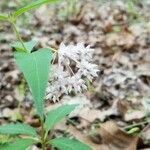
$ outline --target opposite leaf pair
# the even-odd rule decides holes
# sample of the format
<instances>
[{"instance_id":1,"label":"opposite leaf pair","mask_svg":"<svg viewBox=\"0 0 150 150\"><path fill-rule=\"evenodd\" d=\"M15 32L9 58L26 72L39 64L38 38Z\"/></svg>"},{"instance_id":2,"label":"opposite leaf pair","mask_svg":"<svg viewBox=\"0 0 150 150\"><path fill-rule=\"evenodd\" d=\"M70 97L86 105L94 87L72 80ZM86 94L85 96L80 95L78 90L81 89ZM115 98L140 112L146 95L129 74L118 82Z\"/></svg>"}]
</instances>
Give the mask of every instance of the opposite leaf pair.
<instances>
[{"instance_id":1,"label":"opposite leaf pair","mask_svg":"<svg viewBox=\"0 0 150 150\"><path fill-rule=\"evenodd\" d=\"M16 27L16 22L17 18L24 13L41 5L50 2L54 2L58 0L36 0L24 7L23 7L8 15L0 14L0 21L5 21L9 22L12 26L14 30L19 41L12 45L16 51L14 54L17 64L23 73L26 80L33 96L34 103L36 107L37 113L41 122L41 133L43 134L38 134L36 130L32 127L28 125L19 123L20 124L12 124L0 126L0 134L17 135L27 135L25 136L21 136L18 138L16 138L11 142L0 145L0 150L24 150L30 146L34 144L40 143L42 147L42 150L46 150L47 146L50 145L57 148L61 150L92 150L88 146L76 140L71 140L67 138L62 138L48 139L48 133L51 128L59 121L71 112L77 105L67 105L59 107L59 108L48 113L46 117L44 107L44 100L45 92L48 80L49 73L49 69L51 66L51 61L53 56L51 50L52 49L44 48L40 49L34 52L31 52L33 48L37 43L33 41L27 42L23 42Z\"/></svg>"},{"instance_id":2,"label":"opposite leaf pair","mask_svg":"<svg viewBox=\"0 0 150 150\"><path fill-rule=\"evenodd\" d=\"M77 105L63 105L65 106L61 106L56 109L51 111L47 114L46 119L44 123L45 133L45 141L46 145L51 145L60 149L61 150L91 150L88 146L74 139L70 139L62 137L53 139L52 140L48 140L47 135L51 128L52 129L57 122L58 124L58 122L72 111L74 110ZM0 134L17 135L27 135L22 138L23 139L16 138L14 142L7 143L0 145L0 149L3 150L24 150L30 146L34 144L41 143L41 138L40 136L34 128L26 124L22 123L18 123L16 124L12 124L4 125L0 127Z\"/></svg>"},{"instance_id":3,"label":"opposite leaf pair","mask_svg":"<svg viewBox=\"0 0 150 150\"><path fill-rule=\"evenodd\" d=\"M16 60L17 63L20 69L23 73L27 81L33 96L34 101L37 111L37 112L40 117L42 130L42 134L38 134L36 130L32 127L26 124L16 123L18 124L11 124L5 125L0 127L0 134L19 135L25 135L28 137L21 139L16 139L15 142L9 143L7 143L1 146L1 150L9 150L13 148L13 149L18 150L24 150L28 147L34 144L41 143L41 146L44 142L44 147L46 147L42 149L46 149L47 145L51 145L60 149L61 150L90 150L90 148L86 145L78 141L73 139L71 141L70 139L61 137L61 138L50 139L49 141L48 137L48 133L54 126L58 122L72 111L74 110L77 105L65 105L58 108L49 112L45 116L44 107L44 100L43 100L48 79L50 62L51 62L52 58L52 54L50 50L51 49L44 48L34 52L31 52L33 48L36 44L36 42L32 41L24 43L24 45L27 50L26 52L22 51L24 50L20 42L18 42L12 45L12 46L18 51L14 53Z\"/></svg>"}]
</instances>

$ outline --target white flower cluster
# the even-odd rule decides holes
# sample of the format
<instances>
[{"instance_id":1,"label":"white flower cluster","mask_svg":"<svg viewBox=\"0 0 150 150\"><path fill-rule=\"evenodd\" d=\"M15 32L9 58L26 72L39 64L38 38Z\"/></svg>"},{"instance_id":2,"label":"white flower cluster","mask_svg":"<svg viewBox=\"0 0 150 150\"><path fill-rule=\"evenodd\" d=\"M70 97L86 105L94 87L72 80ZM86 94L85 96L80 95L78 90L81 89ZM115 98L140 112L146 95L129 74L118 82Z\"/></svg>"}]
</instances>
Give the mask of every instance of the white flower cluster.
<instances>
[{"instance_id":1,"label":"white flower cluster","mask_svg":"<svg viewBox=\"0 0 150 150\"><path fill-rule=\"evenodd\" d=\"M97 65L93 64L92 61L93 52L94 50L90 48L90 46L85 47L83 43L79 43L76 45L69 45L67 46L62 43L59 48L58 53L58 62L57 66L53 66L53 73L50 78L49 84L47 90L47 94L46 99L52 100L55 101L59 100L62 95L64 94L68 94L73 91L76 93L80 93L88 88L87 87L85 80L86 78L91 81L95 77L97 77L98 69Z\"/></svg>"}]
</instances>

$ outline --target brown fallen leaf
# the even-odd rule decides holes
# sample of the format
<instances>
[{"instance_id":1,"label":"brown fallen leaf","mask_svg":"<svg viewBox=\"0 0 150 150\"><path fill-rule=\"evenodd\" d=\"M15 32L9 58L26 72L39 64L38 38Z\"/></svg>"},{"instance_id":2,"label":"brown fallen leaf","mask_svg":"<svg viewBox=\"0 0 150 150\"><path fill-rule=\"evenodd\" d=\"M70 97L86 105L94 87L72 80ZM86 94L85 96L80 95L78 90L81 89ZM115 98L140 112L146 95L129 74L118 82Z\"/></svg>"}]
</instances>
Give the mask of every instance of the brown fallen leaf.
<instances>
[{"instance_id":1,"label":"brown fallen leaf","mask_svg":"<svg viewBox=\"0 0 150 150\"><path fill-rule=\"evenodd\" d=\"M79 130L75 127L71 125L67 128L67 131L76 138L81 141L88 144L93 150L137 150L137 146L139 139L137 136L133 136L129 135L121 130L114 122L110 121L107 122L102 124L101 125L100 129L96 129L96 133L95 131L94 134L90 135L88 135Z\"/></svg>"},{"instance_id":2,"label":"brown fallen leaf","mask_svg":"<svg viewBox=\"0 0 150 150\"><path fill-rule=\"evenodd\" d=\"M92 141L89 137L90 136L88 136L84 134L80 131L75 128L74 126L70 125L67 130L67 131L77 139L89 145L92 149L93 150L101 150L100 147L100 145L93 142Z\"/></svg>"},{"instance_id":3,"label":"brown fallen leaf","mask_svg":"<svg viewBox=\"0 0 150 150\"><path fill-rule=\"evenodd\" d=\"M143 105L142 107L140 102L137 106L138 100L139 99L134 99L136 100L135 103L133 98L132 101L128 102L130 101L123 100L119 100L117 104L118 104L118 108L117 106L119 112L122 116L124 120L128 122L131 121L137 121L145 117L146 115L146 113L148 113L147 105L148 107L148 105L146 101L147 101L146 99L142 101L142 105Z\"/></svg>"},{"instance_id":4,"label":"brown fallen leaf","mask_svg":"<svg viewBox=\"0 0 150 150\"><path fill-rule=\"evenodd\" d=\"M145 110L131 110L127 111L127 112L124 116L124 120L126 121L130 121L143 119L146 115L147 114L143 111Z\"/></svg>"},{"instance_id":5,"label":"brown fallen leaf","mask_svg":"<svg viewBox=\"0 0 150 150\"><path fill-rule=\"evenodd\" d=\"M107 122L101 125L100 131L101 139L102 137L102 142L108 146L110 150L136 150L137 148L138 137L134 136L131 136L127 134L120 129L119 128L114 122L110 121Z\"/></svg>"}]
</instances>

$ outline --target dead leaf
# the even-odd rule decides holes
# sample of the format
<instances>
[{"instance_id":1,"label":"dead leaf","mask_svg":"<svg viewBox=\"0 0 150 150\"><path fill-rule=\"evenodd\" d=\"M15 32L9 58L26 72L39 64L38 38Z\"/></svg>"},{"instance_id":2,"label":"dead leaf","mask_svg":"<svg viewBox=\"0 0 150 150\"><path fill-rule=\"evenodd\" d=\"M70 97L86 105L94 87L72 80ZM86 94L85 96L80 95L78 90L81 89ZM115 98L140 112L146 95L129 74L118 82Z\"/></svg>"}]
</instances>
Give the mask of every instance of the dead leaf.
<instances>
[{"instance_id":1,"label":"dead leaf","mask_svg":"<svg viewBox=\"0 0 150 150\"><path fill-rule=\"evenodd\" d=\"M109 121L105 123L100 125L101 126L100 129L96 129L97 132L94 132L96 133L92 135L88 135L77 129L73 126L69 126L67 131L71 134L76 138L81 141L88 144L93 150L137 150L138 137L129 135L121 130L114 122L110 121Z\"/></svg>"},{"instance_id":2,"label":"dead leaf","mask_svg":"<svg viewBox=\"0 0 150 150\"><path fill-rule=\"evenodd\" d=\"M5 108L2 112L2 117L8 118L12 121L22 120L22 117L19 111L19 108L12 109L8 108Z\"/></svg>"},{"instance_id":3,"label":"dead leaf","mask_svg":"<svg viewBox=\"0 0 150 150\"><path fill-rule=\"evenodd\" d=\"M136 150L137 148L138 137L131 136L127 134L121 130L119 128L114 122L110 121L107 122L101 125L100 132L101 137L103 142L104 143L108 146L110 150Z\"/></svg>"},{"instance_id":4,"label":"dead leaf","mask_svg":"<svg viewBox=\"0 0 150 150\"><path fill-rule=\"evenodd\" d=\"M145 117L146 114L144 110L143 111L141 110L131 110L127 111L127 112L124 116L124 120L127 121L139 120Z\"/></svg>"},{"instance_id":5,"label":"dead leaf","mask_svg":"<svg viewBox=\"0 0 150 150\"><path fill-rule=\"evenodd\" d=\"M119 100L118 103L118 110L122 116L123 116L124 120L128 122L128 121L139 120L145 117L146 115L147 113L148 115L148 101L146 101L146 98L144 102L144 98L138 105L138 99L132 99L132 101L130 102L126 100ZM143 107L141 107L141 103L142 103Z\"/></svg>"},{"instance_id":6,"label":"dead leaf","mask_svg":"<svg viewBox=\"0 0 150 150\"><path fill-rule=\"evenodd\" d=\"M85 119L89 122L93 122L94 120L99 119L101 121L103 121L108 117L112 115L118 116L119 114L117 107L117 104L118 100L114 101L112 105L109 109L105 110L91 109L89 108L91 107L85 107L83 108L75 114L74 115Z\"/></svg>"},{"instance_id":7,"label":"dead leaf","mask_svg":"<svg viewBox=\"0 0 150 150\"><path fill-rule=\"evenodd\" d=\"M83 142L88 144L93 150L100 150L100 145L96 144L91 141L90 137L84 134L80 131L78 130L73 126L69 126L67 131L71 134L77 139Z\"/></svg>"}]
</instances>

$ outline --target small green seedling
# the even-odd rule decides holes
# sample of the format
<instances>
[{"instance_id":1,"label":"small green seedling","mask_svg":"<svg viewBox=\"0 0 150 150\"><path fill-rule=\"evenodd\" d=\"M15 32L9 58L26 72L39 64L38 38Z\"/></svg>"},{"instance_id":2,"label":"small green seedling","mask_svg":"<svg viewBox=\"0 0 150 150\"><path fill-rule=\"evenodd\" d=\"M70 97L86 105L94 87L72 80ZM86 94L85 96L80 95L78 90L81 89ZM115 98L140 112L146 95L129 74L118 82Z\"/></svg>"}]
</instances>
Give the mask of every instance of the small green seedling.
<instances>
[{"instance_id":1,"label":"small green seedling","mask_svg":"<svg viewBox=\"0 0 150 150\"><path fill-rule=\"evenodd\" d=\"M23 73L26 80L31 91L39 119L41 123L41 131L39 134L36 129L27 124L23 123L18 123L14 124L14 123L9 124L0 126L0 134L8 136L14 136L16 137L0 145L0 150L25 150L29 147L35 144L40 144L42 150L46 150L49 146L54 147L60 150L90 150L92 149L88 146L75 139L71 139L62 137L59 138L49 139L49 134L56 124L75 109L77 105L65 105L58 107L58 108L47 113L45 113L44 106L44 100L47 83L48 82L49 70L51 66L53 55L52 49L48 48L43 48L32 52L32 50L37 43L34 41L23 42L19 33L16 26L16 22L17 18L26 12L38 7L43 4L55 2L58 0L35 0L30 4L26 6L21 8L10 14L0 14L0 21L5 21L9 22L12 26L18 40L17 42L12 44L12 46L15 50L14 55L17 64L20 69Z\"/></svg>"}]
</instances>

